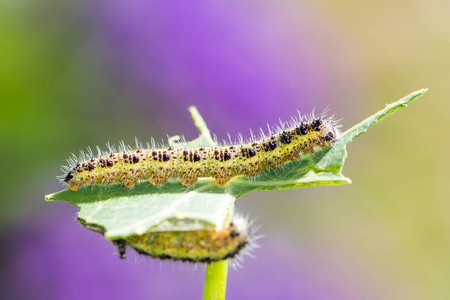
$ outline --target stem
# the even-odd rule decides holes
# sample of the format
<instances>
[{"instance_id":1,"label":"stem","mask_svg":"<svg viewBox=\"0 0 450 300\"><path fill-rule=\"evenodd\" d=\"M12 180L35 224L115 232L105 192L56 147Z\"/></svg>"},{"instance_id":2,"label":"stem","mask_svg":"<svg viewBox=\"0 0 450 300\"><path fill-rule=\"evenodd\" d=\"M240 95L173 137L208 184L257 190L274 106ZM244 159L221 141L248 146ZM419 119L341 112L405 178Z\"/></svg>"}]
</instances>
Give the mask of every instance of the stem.
<instances>
[{"instance_id":1,"label":"stem","mask_svg":"<svg viewBox=\"0 0 450 300\"><path fill-rule=\"evenodd\" d=\"M223 261L213 262L207 264L204 285L203 296L203 300L225 300L226 285L228 268L228 260L221 260ZM200 135L199 139L203 140L202 144L206 146L213 146L216 144L212 138L209 130L205 122L195 106L189 107L189 111L193 120L195 125L199 131Z\"/></svg>"},{"instance_id":2,"label":"stem","mask_svg":"<svg viewBox=\"0 0 450 300\"><path fill-rule=\"evenodd\" d=\"M224 300L225 298L226 286L228 266L228 260L221 260L223 261L212 262L209 264L207 264L205 278L203 294L203 300Z\"/></svg>"},{"instance_id":3,"label":"stem","mask_svg":"<svg viewBox=\"0 0 450 300\"><path fill-rule=\"evenodd\" d=\"M215 145L215 143L211 136L210 132L205 122L195 106L190 106L188 109L194 122L195 126L196 126L205 142L205 146L211 146Z\"/></svg>"}]
</instances>

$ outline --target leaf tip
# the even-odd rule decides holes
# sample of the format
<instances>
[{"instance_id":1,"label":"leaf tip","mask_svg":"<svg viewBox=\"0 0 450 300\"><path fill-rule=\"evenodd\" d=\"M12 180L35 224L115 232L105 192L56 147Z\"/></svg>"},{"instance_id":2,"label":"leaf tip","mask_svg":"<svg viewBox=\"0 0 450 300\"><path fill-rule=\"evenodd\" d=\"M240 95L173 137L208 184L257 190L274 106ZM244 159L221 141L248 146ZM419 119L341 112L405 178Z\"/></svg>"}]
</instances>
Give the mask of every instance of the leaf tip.
<instances>
[{"instance_id":1,"label":"leaf tip","mask_svg":"<svg viewBox=\"0 0 450 300\"><path fill-rule=\"evenodd\" d=\"M54 201L54 194L56 193L51 193L53 194L49 194L45 196L45 201L48 202Z\"/></svg>"},{"instance_id":2,"label":"leaf tip","mask_svg":"<svg viewBox=\"0 0 450 300\"><path fill-rule=\"evenodd\" d=\"M195 108L197 107L193 105L188 107L188 111L192 114L193 113L198 112L197 108Z\"/></svg>"}]
</instances>

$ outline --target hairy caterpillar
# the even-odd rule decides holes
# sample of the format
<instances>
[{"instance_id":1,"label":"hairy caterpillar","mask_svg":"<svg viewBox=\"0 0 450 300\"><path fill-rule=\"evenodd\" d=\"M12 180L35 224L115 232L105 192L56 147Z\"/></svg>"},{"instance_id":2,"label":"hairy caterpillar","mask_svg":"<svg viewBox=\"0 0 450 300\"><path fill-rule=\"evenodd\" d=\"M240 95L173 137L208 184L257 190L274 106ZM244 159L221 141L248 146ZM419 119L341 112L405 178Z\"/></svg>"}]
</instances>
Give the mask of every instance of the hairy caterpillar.
<instances>
[{"instance_id":1,"label":"hairy caterpillar","mask_svg":"<svg viewBox=\"0 0 450 300\"><path fill-rule=\"evenodd\" d=\"M246 219L236 215L231 222L226 223L218 230L212 225L207 223L201 224L201 228L197 230L185 231L162 231L150 232L143 235L135 235L119 240L114 241L122 258L124 258L127 245L135 249L138 253L151 256L160 259L168 259L193 262L208 263L235 257L242 249L248 245L251 238L249 232L249 225ZM174 220L169 222L186 222L186 220ZM169 227L178 226L171 223Z\"/></svg>"},{"instance_id":2,"label":"hairy caterpillar","mask_svg":"<svg viewBox=\"0 0 450 300\"><path fill-rule=\"evenodd\" d=\"M79 158L75 157L68 162L70 166L63 169L65 173L59 178L69 185L69 190L76 191L82 186L93 184L102 184L123 183L128 189L140 180L147 180L154 185L160 185L164 183L170 178L178 178L182 185L191 186L201 177L213 177L215 186L223 186L234 176L242 175L253 176L266 169L281 167L286 162L301 159L302 154L315 153L315 148L328 146L336 140L338 134L335 121L322 117L305 120L301 117L299 119L293 118L288 125L283 124L275 128L273 133L269 130L269 135L265 135L262 131L260 138L254 138L246 143L233 143L210 147L189 148L157 147L133 150L122 144L118 153L109 146L109 152L103 153L99 149L99 155L95 158L90 150L89 157L83 155Z\"/></svg>"}]
</instances>

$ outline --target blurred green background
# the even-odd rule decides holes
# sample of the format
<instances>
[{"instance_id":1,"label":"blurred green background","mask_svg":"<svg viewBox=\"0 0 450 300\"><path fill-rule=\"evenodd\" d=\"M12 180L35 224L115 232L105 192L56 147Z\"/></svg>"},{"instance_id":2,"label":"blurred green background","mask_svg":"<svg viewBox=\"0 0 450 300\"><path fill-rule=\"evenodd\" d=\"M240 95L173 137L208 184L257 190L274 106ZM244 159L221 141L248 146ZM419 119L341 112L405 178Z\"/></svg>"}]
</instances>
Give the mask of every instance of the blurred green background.
<instances>
[{"instance_id":1,"label":"blurred green background","mask_svg":"<svg viewBox=\"0 0 450 300\"><path fill-rule=\"evenodd\" d=\"M237 201L237 209L256 218L264 236L255 252L257 260L247 259L242 270L229 272L228 296L234 300L233 290L247 290L249 299L270 288L278 296L316 299L448 299L450 295L450 204L447 188L450 143L448 137L450 103L447 99L450 76L450 1L304 1L232 2L216 6L200 1L192 9L161 4L153 10L141 1L129 4L113 1L108 4L97 1L62 2L61 1L0 1L0 152L1 168L0 237L3 246L0 266L5 295L18 299L29 295L15 287L24 286L38 298L62 298L69 289L74 300L82 296L75 287L65 289L65 282L73 280L71 273L55 270L42 273L40 281L32 281L27 274L35 272L33 265L22 266L24 249L35 254L45 250L37 244L44 240L52 254L37 257L51 261L54 254L74 260L72 267L88 278L104 277L101 272L105 265L126 264L126 268L135 269L138 264L142 273L129 273L136 277L164 272L157 267L149 270L141 258L125 262L119 261L111 247L96 252L98 260L107 259L103 264L78 264L69 250L89 249L83 261L96 247L107 243L100 237L77 227L74 221L76 209L65 203L44 203L44 195L63 188L55 178L71 152L109 142L116 144L121 140L133 145L135 139L166 139L166 135L185 134L188 139L197 136L186 109L191 103L196 105L210 127L221 138L241 132L248 137L248 128L256 130L280 119L287 120L298 109L307 114L315 105L318 111L329 106L345 130L392 102L420 88L429 88L429 92L404 110L385 120L349 145L344 174L352 179L352 185L272 193L256 193L244 196ZM169 290L182 284L192 273L175 270L164 276ZM66 219L75 230L64 231L64 238L79 241L61 249L61 236L46 229L57 227ZM265 275L271 272L290 285L306 281L310 284L301 291L272 287L279 284ZM106 280L88 298L121 298L104 292L111 283ZM139 287L149 283L139 281L134 288L136 299L145 298L149 291ZM266 264L277 269L265 268L257 281L245 276ZM175 291L162 290L158 296L179 298ZM193 284L197 293L202 286L201 273ZM59 282L45 281L45 276L61 278ZM233 81L235 74L246 76ZM84 281L76 281L82 290ZM62 288L56 293L55 284Z\"/></svg>"}]
</instances>

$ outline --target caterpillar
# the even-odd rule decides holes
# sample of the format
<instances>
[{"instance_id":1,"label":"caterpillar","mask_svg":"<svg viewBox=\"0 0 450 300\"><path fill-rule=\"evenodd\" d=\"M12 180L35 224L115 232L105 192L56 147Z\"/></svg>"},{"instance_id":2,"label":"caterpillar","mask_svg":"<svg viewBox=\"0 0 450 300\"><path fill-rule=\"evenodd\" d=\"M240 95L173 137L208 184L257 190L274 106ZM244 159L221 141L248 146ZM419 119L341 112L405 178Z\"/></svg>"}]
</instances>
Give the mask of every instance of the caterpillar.
<instances>
[{"instance_id":1,"label":"caterpillar","mask_svg":"<svg viewBox=\"0 0 450 300\"><path fill-rule=\"evenodd\" d=\"M160 259L167 259L199 263L208 263L235 257L245 247L250 243L251 239L249 229L249 224L245 218L235 215L231 221L225 223L221 228L217 230L214 225L206 223L200 224L201 228L197 230L185 231L162 231L150 232L143 235L133 235L124 239L116 240L114 242L118 249L121 259L125 257L126 246L129 246L141 254L148 255ZM186 222L186 220L172 220L167 222L171 222L170 227L177 227L177 222ZM254 240L259 237L253 237Z\"/></svg>"},{"instance_id":2,"label":"caterpillar","mask_svg":"<svg viewBox=\"0 0 450 300\"><path fill-rule=\"evenodd\" d=\"M265 135L262 130L259 138L253 138L247 142L232 143L209 147L188 148L184 147L155 147L144 149L138 145L137 149L133 150L129 147L122 144L118 152L108 145L109 151L104 153L97 147L99 153L96 158L89 149L89 156L83 155L68 160L70 167L63 167L64 174L59 177L61 181L69 185L69 190L76 191L84 185L123 183L125 187L130 188L140 180L147 180L154 185L162 185L170 178L177 178L182 185L191 186L202 177L212 177L214 185L223 186L232 178L239 175L253 176L267 169L280 167L287 162L301 159L301 154L315 153L315 149L325 147L335 142L338 136L336 122L323 116L318 118L311 117L307 120L300 116L269 130L269 135Z\"/></svg>"}]
</instances>

